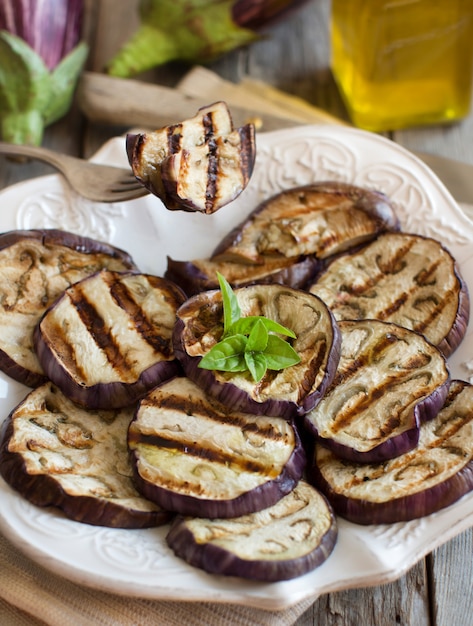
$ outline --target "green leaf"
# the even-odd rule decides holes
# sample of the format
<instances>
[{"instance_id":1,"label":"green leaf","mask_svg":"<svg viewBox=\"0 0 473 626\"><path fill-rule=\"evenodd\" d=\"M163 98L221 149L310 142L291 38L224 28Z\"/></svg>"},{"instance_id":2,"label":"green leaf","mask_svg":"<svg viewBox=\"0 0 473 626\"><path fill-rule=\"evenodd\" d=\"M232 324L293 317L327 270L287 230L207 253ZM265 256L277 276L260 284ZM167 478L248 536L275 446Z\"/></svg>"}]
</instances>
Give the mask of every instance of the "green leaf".
<instances>
[{"instance_id":1,"label":"green leaf","mask_svg":"<svg viewBox=\"0 0 473 626\"><path fill-rule=\"evenodd\" d=\"M51 88L50 100L44 108L43 114L45 125L49 125L64 116L68 111L71 105L77 81L87 58L88 52L88 47L86 43L82 42L77 46L66 56L61 61L50 74L50 90Z\"/></svg>"},{"instance_id":2,"label":"green leaf","mask_svg":"<svg viewBox=\"0 0 473 626\"><path fill-rule=\"evenodd\" d=\"M140 14L141 24L138 30L109 63L108 72L113 75L125 77L142 72L172 60L181 60L194 63L205 63L228 51L256 40L260 37L250 30L238 26L232 19L232 7L234 0L143 0L140 4Z\"/></svg>"},{"instance_id":3,"label":"green leaf","mask_svg":"<svg viewBox=\"0 0 473 626\"><path fill-rule=\"evenodd\" d=\"M251 331L255 323L259 320L263 322L268 332L278 333L292 338L296 337L295 333L291 330L270 319L263 316L245 316L236 321L228 330L229 333L234 333L249 334Z\"/></svg>"},{"instance_id":4,"label":"green leaf","mask_svg":"<svg viewBox=\"0 0 473 626\"><path fill-rule=\"evenodd\" d=\"M200 368L213 370L233 372L244 371L247 369L245 361L245 349L247 341L246 337L242 335L234 335L214 345L203 357L199 363Z\"/></svg>"},{"instance_id":5,"label":"green leaf","mask_svg":"<svg viewBox=\"0 0 473 626\"><path fill-rule=\"evenodd\" d=\"M5 31L0 31L0 112L14 112L35 110L41 111L50 99L50 84L49 71L39 55L21 38Z\"/></svg>"},{"instance_id":6,"label":"green leaf","mask_svg":"<svg viewBox=\"0 0 473 626\"><path fill-rule=\"evenodd\" d=\"M258 319L252 328L247 341L245 351L248 352L262 352L266 349L268 342L268 332L265 326L263 319Z\"/></svg>"},{"instance_id":7,"label":"green leaf","mask_svg":"<svg viewBox=\"0 0 473 626\"><path fill-rule=\"evenodd\" d=\"M268 342L265 352L264 352L268 368L274 370L280 370L298 364L301 360L300 356L288 342L276 335L269 335Z\"/></svg>"},{"instance_id":8,"label":"green leaf","mask_svg":"<svg viewBox=\"0 0 473 626\"><path fill-rule=\"evenodd\" d=\"M64 58L51 73L41 58L23 39L5 31L0 31L0 116L2 139L13 143L39 145L42 140L44 127L62 117L70 107L76 82L87 55L87 47L85 43L79 45Z\"/></svg>"},{"instance_id":9,"label":"green leaf","mask_svg":"<svg viewBox=\"0 0 473 626\"><path fill-rule=\"evenodd\" d=\"M42 116L40 112L36 110L26 110L28 111L8 112L0 112L0 135L3 140L15 144L40 145L42 141L44 128L44 124Z\"/></svg>"},{"instance_id":10,"label":"green leaf","mask_svg":"<svg viewBox=\"0 0 473 626\"><path fill-rule=\"evenodd\" d=\"M224 331L223 339L212 347L199 362L199 367L206 369L231 372L239 372L248 370L255 381L260 381L268 369L279 370L300 363L300 357L291 345L279 336L281 334L295 338L293 331L282 326L276 322L263 316L253 316L241 317L241 310L237 298L230 285L221 274L217 274L222 295Z\"/></svg>"},{"instance_id":11,"label":"green leaf","mask_svg":"<svg viewBox=\"0 0 473 626\"><path fill-rule=\"evenodd\" d=\"M142 24L132 37L119 51L113 58L108 65L107 72L111 75L124 78L138 74L175 59L179 57L178 42L173 36L172 28L166 31L146 24Z\"/></svg>"},{"instance_id":12,"label":"green leaf","mask_svg":"<svg viewBox=\"0 0 473 626\"><path fill-rule=\"evenodd\" d=\"M224 335L226 335L230 332L229 329L241 318L241 310L237 299L230 285L226 280L222 274L217 273L220 288L222 295L224 315ZM238 333L232 332L233 335Z\"/></svg>"},{"instance_id":13,"label":"green leaf","mask_svg":"<svg viewBox=\"0 0 473 626\"><path fill-rule=\"evenodd\" d=\"M264 353L256 352L245 352L245 361L247 368L255 382L259 382L263 377L267 370L267 362Z\"/></svg>"}]
</instances>

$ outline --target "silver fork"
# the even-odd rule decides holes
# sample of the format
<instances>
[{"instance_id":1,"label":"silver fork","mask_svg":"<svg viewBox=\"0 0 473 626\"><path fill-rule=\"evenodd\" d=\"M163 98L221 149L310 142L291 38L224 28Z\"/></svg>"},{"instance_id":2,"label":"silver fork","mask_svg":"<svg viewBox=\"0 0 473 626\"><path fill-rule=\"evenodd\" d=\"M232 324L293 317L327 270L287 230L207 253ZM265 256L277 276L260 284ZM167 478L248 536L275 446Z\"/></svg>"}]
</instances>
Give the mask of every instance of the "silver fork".
<instances>
[{"instance_id":1,"label":"silver fork","mask_svg":"<svg viewBox=\"0 0 473 626\"><path fill-rule=\"evenodd\" d=\"M0 142L0 154L32 158L48 163L60 172L75 191L82 196L93 201L106 203L128 201L145 195L149 193L134 176L131 169L116 167L93 163L82 159L59 153L43 147L20 145Z\"/></svg>"}]
</instances>

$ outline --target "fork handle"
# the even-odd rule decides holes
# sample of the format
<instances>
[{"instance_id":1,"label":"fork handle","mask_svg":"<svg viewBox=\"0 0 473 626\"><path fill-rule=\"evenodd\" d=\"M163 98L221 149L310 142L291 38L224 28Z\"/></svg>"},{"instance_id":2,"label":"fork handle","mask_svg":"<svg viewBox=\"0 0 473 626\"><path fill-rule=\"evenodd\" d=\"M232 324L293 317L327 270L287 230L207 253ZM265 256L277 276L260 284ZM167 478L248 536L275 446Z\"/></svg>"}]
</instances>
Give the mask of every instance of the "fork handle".
<instances>
[{"instance_id":1,"label":"fork handle","mask_svg":"<svg viewBox=\"0 0 473 626\"><path fill-rule=\"evenodd\" d=\"M49 164L60 170L62 169L62 163L66 155L64 155L43 147L24 145L13 144L5 142L0 142L0 154L3 154L11 156L21 156L33 158Z\"/></svg>"}]
</instances>

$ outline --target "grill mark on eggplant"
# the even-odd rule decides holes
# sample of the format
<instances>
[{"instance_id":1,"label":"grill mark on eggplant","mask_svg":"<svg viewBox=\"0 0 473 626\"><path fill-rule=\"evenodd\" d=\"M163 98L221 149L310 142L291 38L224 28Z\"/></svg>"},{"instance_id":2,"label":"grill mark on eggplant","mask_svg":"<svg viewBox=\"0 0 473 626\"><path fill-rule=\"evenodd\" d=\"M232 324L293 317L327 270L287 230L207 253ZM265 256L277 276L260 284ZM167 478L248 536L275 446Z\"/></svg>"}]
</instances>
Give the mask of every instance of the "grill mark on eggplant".
<instances>
[{"instance_id":1,"label":"grill mark on eggplant","mask_svg":"<svg viewBox=\"0 0 473 626\"><path fill-rule=\"evenodd\" d=\"M311 360L305 374L303 380L301 380L300 385L299 401L306 397L313 387L320 373L322 367L326 358L327 350L328 348L326 339L321 337L317 344L317 351Z\"/></svg>"},{"instance_id":2,"label":"grill mark on eggplant","mask_svg":"<svg viewBox=\"0 0 473 626\"><path fill-rule=\"evenodd\" d=\"M402 307L408 300L408 296L405 292L397 298L388 306L383 310L379 312L377 316L379 319L384 320L389 319L395 312L399 311Z\"/></svg>"},{"instance_id":3,"label":"grill mark on eggplant","mask_svg":"<svg viewBox=\"0 0 473 626\"><path fill-rule=\"evenodd\" d=\"M106 326L104 320L98 313L94 305L87 298L81 290L77 289L68 293L68 297L76 309L81 320L96 344L104 353L108 361L114 369L122 371L128 368L125 356L121 353L120 349L110 331Z\"/></svg>"},{"instance_id":4,"label":"grill mark on eggplant","mask_svg":"<svg viewBox=\"0 0 473 626\"><path fill-rule=\"evenodd\" d=\"M357 375L359 370L363 368L370 363L381 358L384 352L401 339L388 332L384 335L372 346L368 346L368 349L357 355L355 359L350 359L349 363L345 364L343 368L339 368L332 383L332 388L346 382ZM417 361L413 360L411 366L413 369ZM343 322L341 326L343 329Z\"/></svg>"},{"instance_id":5,"label":"grill mark on eggplant","mask_svg":"<svg viewBox=\"0 0 473 626\"><path fill-rule=\"evenodd\" d=\"M408 384L412 381L420 377L416 375L407 378L403 377L397 379L390 377L381 384L367 388L359 393L357 402L352 404L350 409L344 409L343 405L331 423L331 430L336 434L352 425L372 404L375 401L382 397L387 391L395 390L398 385L403 385ZM391 415L384 417L383 426L380 430L381 437L390 432L391 432L401 424L400 414L403 410L405 406L399 405L399 412L395 412L395 406L391 405ZM422 385L418 383L415 391L410 391L410 398L411 402L423 397L423 392ZM379 438L376 436L370 438L366 436L365 441L371 440L374 441Z\"/></svg>"},{"instance_id":6,"label":"grill mark on eggplant","mask_svg":"<svg viewBox=\"0 0 473 626\"><path fill-rule=\"evenodd\" d=\"M168 149L171 154L177 153L179 151L182 139L182 124L176 124L168 127L167 131L167 135Z\"/></svg>"},{"instance_id":7,"label":"grill mark on eggplant","mask_svg":"<svg viewBox=\"0 0 473 626\"><path fill-rule=\"evenodd\" d=\"M205 139L208 149L207 180L205 194L205 211L209 213L213 212L214 202L216 195L218 175L218 148L214 136L215 131L212 114L208 113L203 118L203 124Z\"/></svg>"},{"instance_id":8,"label":"grill mark on eggplant","mask_svg":"<svg viewBox=\"0 0 473 626\"><path fill-rule=\"evenodd\" d=\"M403 271L406 266L405 256L408 254L415 244L415 240L404 240L401 246L395 250L389 258L383 261L381 255L376 256L376 265L380 271L380 276L387 275L395 275Z\"/></svg>"},{"instance_id":9,"label":"grill mark on eggplant","mask_svg":"<svg viewBox=\"0 0 473 626\"><path fill-rule=\"evenodd\" d=\"M438 259L427 268L422 268L418 274L414 277L414 281L420 286L431 286L435 284L437 280L432 280L432 277L435 277L435 271L439 268L441 264L439 259Z\"/></svg>"},{"instance_id":10,"label":"grill mark on eggplant","mask_svg":"<svg viewBox=\"0 0 473 626\"><path fill-rule=\"evenodd\" d=\"M109 280L106 279L112 298L117 305L126 312L130 319L129 321L134 324L134 328L149 345L156 351L168 357L172 354L171 338L165 339L160 333L156 332L156 325L150 323L143 310L132 297L131 293L124 283L117 278L109 276Z\"/></svg>"},{"instance_id":11,"label":"grill mark on eggplant","mask_svg":"<svg viewBox=\"0 0 473 626\"><path fill-rule=\"evenodd\" d=\"M213 407L211 401L207 397L205 402L201 402L198 398L166 395L159 397L159 405L160 409L175 411L187 415L196 415L200 414L209 420L222 424L238 427L244 432L252 432L261 434L262 438L270 440L276 440L281 439L281 432L276 429L269 423L264 424L262 421L249 421L236 413L229 407L220 404L218 408ZM155 405L155 401L148 401L145 397L141 402L142 406L151 406Z\"/></svg>"},{"instance_id":12,"label":"grill mark on eggplant","mask_svg":"<svg viewBox=\"0 0 473 626\"><path fill-rule=\"evenodd\" d=\"M416 332L424 333L427 329L433 325L436 320L440 318L450 299L456 295L452 290L449 290L444 297L438 300L437 296L431 295L426 298L418 298L415 303L416 309L423 302L431 301L435 304L431 311L430 315L420 322L413 325Z\"/></svg>"},{"instance_id":13,"label":"grill mark on eggplant","mask_svg":"<svg viewBox=\"0 0 473 626\"><path fill-rule=\"evenodd\" d=\"M129 444L133 448L143 445L174 450L181 454L185 454L193 457L205 459L212 463L235 467L244 472L252 472L269 476L273 475L274 471L273 467L245 457L229 454L220 449L215 449L204 446L203 442L191 441L179 441L175 439L156 434L147 434L130 429L128 440ZM172 485L174 481L166 481L167 485Z\"/></svg>"},{"instance_id":14,"label":"grill mark on eggplant","mask_svg":"<svg viewBox=\"0 0 473 626\"><path fill-rule=\"evenodd\" d=\"M68 369L74 369L80 377L84 380L87 378L88 374L87 369L82 367L79 360L76 356L75 346L70 343L67 336L67 328L60 324L56 324L54 327L54 335L55 339L61 346L61 357L65 365Z\"/></svg>"}]
</instances>

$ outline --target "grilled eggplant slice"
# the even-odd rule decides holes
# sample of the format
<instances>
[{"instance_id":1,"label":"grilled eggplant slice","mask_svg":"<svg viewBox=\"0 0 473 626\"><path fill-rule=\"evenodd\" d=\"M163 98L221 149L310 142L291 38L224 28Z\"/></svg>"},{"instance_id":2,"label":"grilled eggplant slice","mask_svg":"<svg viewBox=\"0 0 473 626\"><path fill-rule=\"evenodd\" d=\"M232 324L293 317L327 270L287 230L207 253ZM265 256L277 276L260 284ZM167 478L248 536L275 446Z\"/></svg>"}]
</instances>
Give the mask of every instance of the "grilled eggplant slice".
<instances>
[{"instance_id":1,"label":"grilled eggplant slice","mask_svg":"<svg viewBox=\"0 0 473 626\"><path fill-rule=\"evenodd\" d=\"M308 430L314 434L317 440L333 450L341 457L352 461L365 462L378 462L398 456L415 447L418 441L420 424L436 415L443 404L448 390L449 376L446 360L439 350L427 341L422 335L394 324L375 320L338 322L342 337L341 354L337 373L331 386L317 406L305 416L305 424Z\"/></svg>"},{"instance_id":2,"label":"grilled eggplant slice","mask_svg":"<svg viewBox=\"0 0 473 626\"><path fill-rule=\"evenodd\" d=\"M337 539L337 524L331 507L325 498L305 481L300 481L296 487L273 506L255 513L231 519L209 519L176 517L167 536L167 543L177 555L189 563L210 573L269 582L291 579L302 575L318 567L330 556Z\"/></svg>"},{"instance_id":3,"label":"grilled eggplant slice","mask_svg":"<svg viewBox=\"0 0 473 626\"><path fill-rule=\"evenodd\" d=\"M143 495L166 509L187 515L210 517L233 517L250 513L272 505L294 488L302 475L306 459L297 431L289 421L275 417L257 417L222 405L185 377L178 377L153 390L141 400L134 419L129 427L128 441L137 488Z\"/></svg>"},{"instance_id":4,"label":"grilled eggplant slice","mask_svg":"<svg viewBox=\"0 0 473 626\"><path fill-rule=\"evenodd\" d=\"M266 258L262 264L250 265L245 263L217 262L210 259L198 259L191 261L177 261L168 257L165 277L179 285L189 297L204 291L219 288L217 272L223 275L233 288L256 284L281 284L296 288L304 288L316 275L319 263L314 256L297 259L287 258Z\"/></svg>"},{"instance_id":5,"label":"grilled eggplant slice","mask_svg":"<svg viewBox=\"0 0 473 626\"><path fill-rule=\"evenodd\" d=\"M3 424L0 445L0 473L7 483L33 504L43 507L59 507L70 519L94 525L128 528L142 528L160 525L169 521L173 515L141 496L134 487L126 442L127 430L134 412L130 408L113 411L88 411L76 405L51 383L47 382L34 390L15 408Z\"/></svg>"},{"instance_id":6,"label":"grilled eggplant slice","mask_svg":"<svg viewBox=\"0 0 473 626\"><path fill-rule=\"evenodd\" d=\"M49 379L74 401L89 408L118 408L132 404L150 389L179 373L181 368L173 353L172 334L177 308L186 300L183 292L171 282L155 276L133 272L119 273L104 270L71 286L44 314L34 333L35 347L40 362Z\"/></svg>"},{"instance_id":7,"label":"grilled eggplant slice","mask_svg":"<svg viewBox=\"0 0 473 626\"><path fill-rule=\"evenodd\" d=\"M448 357L457 347L465 335L470 313L470 302L467 286L461 275L458 265L450 253L435 239L404 233L385 233L359 251L336 258L308 290L322 298L333 312L337 320L374 318L393 322L422 333Z\"/></svg>"},{"instance_id":8,"label":"grilled eggplant slice","mask_svg":"<svg viewBox=\"0 0 473 626\"><path fill-rule=\"evenodd\" d=\"M240 128L234 129L230 111L223 101L199 109L196 116L181 123L159 129L154 132L128 135L126 143L129 162L135 176L152 193L160 198L169 210L198 211L207 214L213 213L236 198L246 188L252 173L256 156L255 133L253 124L247 124Z\"/></svg>"},{"instance_id":9,"label":"grilled eggplant slice","mask_svg":"<svg viewBox=\"0 0 473 626\"><path fill-rule=\"evenodd\" d=\"M187 376L211 395L230 407L250 413L285 417L289 419L308 411L316 405L333 379L339 359L340 335L337 324L328 308L319 298L303 291L280 285L253 285L234 290L243 316L260 315L273 320L295 332L296 338L291 344L301 359L300 363L279 371L268 371L257 384L247 372L221 372L199 368L200 359L221 339L223 331L223 304L220 290L207 291L190 298L177 310L177 320L173 335L174 352Z\"/></svg>"},{"instance_id":10,"label":"grilled eggplant slice","mask_svg":"<svg viewBox=\"0 0 473 626\"><path fill-rule=\"evenodd\" d=\"M41 316L63 291L72 284L104 268L119 271L137 269L132 258L125 252L108 244L60 230L19 230L0 234L0 273L2 277L0 288L0 369L10 377L32 388L48 380L37 358L33 344L33 331Z\"/></svg>"},{"instance_id":11,"label":"grilled eggplant slice","mask_svg":"<svg viewBox=\"0 0 473 626\"><path fill-rule=\"evenodd\" d=\"M321 260L371 240L381 232L399 229L399 222L392 204L384 194L346 183L327 181L294 188L280 192L264 202L242 223L230 232L220 243L212 254L213 260L255 264L262 263L267 256L294 258L313 255Z\"/></svg>"},{"instance_id":12,"label":"grilled eggplant slice","mask_svg":"<svg viewBox=\"0 0 473 626\"><path fill-rule=\"evenodd\" d=\"M407 521L431 514L452 504L473 489L473 387L464 381L455 380L451 383L445 403L435 418L423 424L420 429L419 443L415 449L387 462L372 464L351 463L341 459L331 451L322 446L317 445L311 479L326 495L339 515L353 522L361 524L377 524Z\"/></svg>"}]
</instances>

